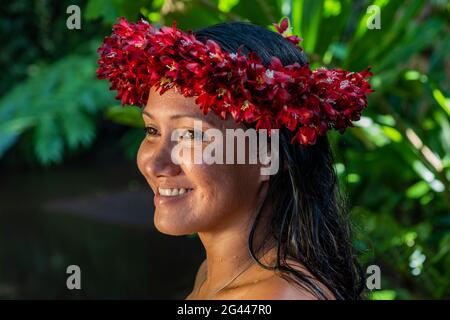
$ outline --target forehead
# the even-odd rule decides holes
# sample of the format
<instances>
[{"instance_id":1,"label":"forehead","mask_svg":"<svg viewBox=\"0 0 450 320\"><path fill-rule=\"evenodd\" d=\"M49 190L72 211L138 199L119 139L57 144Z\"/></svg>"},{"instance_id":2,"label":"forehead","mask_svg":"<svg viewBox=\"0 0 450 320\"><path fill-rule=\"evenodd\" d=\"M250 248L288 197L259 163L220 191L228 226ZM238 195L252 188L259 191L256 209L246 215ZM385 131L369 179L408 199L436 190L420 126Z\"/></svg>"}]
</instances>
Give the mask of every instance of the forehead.
<instances>
[{"instance_id":1,"label":"forehead","mask_svg":"<svg viewBox=\"0 0 450 320\"><path fill-rule=\"evenodd\" d=\"M205 115L197 104L195 103L196 97L186 97L174 88L168 90L161 95L152 87L150 91L148 101L144 109L144 111L150 114L155 118L166 119L176 115L184 115L208 122L218 127L235 128L244 128L244 124L236 124L230 114L226 115L228 119L224 120L218 116L215 112L211 110Z\"/></svg>"},{"instance_id":2,"label":"forehead","mask_svg":"<svg viewBox=\"0 0 450 320\"><path fill-rule=\"evenodd\" d=\"M149 96L145 110L148 112L158 111L158 106L162 105L166 109L174 109L174 111L178 108L183 111L188 111L188 110L193 112L200 108L195 104L195 97L185 97L174 88L168 90L161 95L153 86L150 90Z\"/></svg>"}]
</instances>

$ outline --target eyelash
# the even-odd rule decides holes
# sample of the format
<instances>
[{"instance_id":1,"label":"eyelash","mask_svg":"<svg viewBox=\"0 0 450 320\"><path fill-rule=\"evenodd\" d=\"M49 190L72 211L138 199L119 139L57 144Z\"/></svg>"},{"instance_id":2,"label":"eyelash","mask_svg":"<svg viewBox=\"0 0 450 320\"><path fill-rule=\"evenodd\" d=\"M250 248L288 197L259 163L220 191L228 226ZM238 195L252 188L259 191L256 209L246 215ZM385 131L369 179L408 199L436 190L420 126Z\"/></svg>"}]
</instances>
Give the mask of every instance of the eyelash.
<instances>
[{"instance_id":1,"label":"eyelash","mask_svg":"<svg viewBox=\"0 0 450 320\"><path fill-rule=\"evenodd\" d=\"M154 130L156 133L157 131L158 130L152 127L149 126L144 128L144 133L145 131L146 136L153 136L157 134L155 133L153 133L153 134L149 131Z\"/></svg>"},{"instance_id":2,"label":"eyelash","mask_svg":"<svg viewBox=\"0 0 450 320\"><path fill-rule=\"evenodd\" d=\"M199 140L203 140L204 134L201 130L199 133L198 131L196 136L196 132L192 129L189 129L184 132L185 134L186 132L190 133L189 141L190 140L196 140L197 137ZM185 137L183 136L185 135L181 136L181 137Z\"/></svg>"},{"instance_id":3,"label":"eyelash","mask_svg":"<svg viewBox=\"0 0 450 320\"><path fill-rule=\"evenodd\" d=\"M146 136L154 136L158 135L158 131L156 128L149 126L144 128L144 133L145 131ZM195 136L195 131L192 129L188 129L184 132L188 132L191 133L189 140L195 140L196 134ZM204 134L205 136L204 132L200 131L198 134L200 133L201 135L201 139L199 136L199 139L203 140ZM182 137L185 135L183 134L181 137Z\"/></svg>"}]
</instances>

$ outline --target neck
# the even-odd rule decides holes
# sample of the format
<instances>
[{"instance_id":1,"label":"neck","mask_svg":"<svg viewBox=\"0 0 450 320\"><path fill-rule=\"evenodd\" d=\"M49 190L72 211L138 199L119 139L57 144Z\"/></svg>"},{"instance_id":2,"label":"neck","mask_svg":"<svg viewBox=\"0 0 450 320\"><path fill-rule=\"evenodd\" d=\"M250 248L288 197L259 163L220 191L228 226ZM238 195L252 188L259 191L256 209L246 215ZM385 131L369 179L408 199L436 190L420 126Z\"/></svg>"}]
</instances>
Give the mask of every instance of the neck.
<instances>
[{"instance_id":1,"label":"neck","mask_svg":"<svg viewBox=\"0 0 450 320\"><path fill-rule=\"evenodd\" d=\"M207 276L202 286L202 290L213 291L219 289L246 267L252 267L257 263L252 259L248 245L248 238L258 210L246 216L246 222L242 219L245 215L241 215L240 221L229 225L218 230L198 233L206 252ZM254 235L253 245L258 258L264 263L268 263L262 255L272 246L263 243L265 233L270 215L270 206L265 205L261 213L261 217ZM259 209L262 204L260 203L256 209Z\"/></svg>"}]
</instances>

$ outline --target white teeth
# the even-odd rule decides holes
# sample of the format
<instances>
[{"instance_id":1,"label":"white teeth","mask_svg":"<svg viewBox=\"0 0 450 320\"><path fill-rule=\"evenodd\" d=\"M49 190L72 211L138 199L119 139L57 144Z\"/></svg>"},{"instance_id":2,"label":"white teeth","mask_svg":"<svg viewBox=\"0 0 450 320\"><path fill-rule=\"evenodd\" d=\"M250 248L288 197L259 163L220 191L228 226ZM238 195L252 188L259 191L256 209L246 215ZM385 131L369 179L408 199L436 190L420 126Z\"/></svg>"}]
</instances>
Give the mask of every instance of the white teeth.
<instances>
[{"instance_id":1,"label":"white teeth","mask_svg":"<svg viewBox=\"0 0 450 320\"><path fill-rule=\"evenodd\" d=\"M188 192L192 190L193 189L187 189L183 188L177 189L172 189L168 188L166 189L162 188L158 188L158 191L160 195L165 196L176 196L181 195Z\"/></svg>"}]
</instances>

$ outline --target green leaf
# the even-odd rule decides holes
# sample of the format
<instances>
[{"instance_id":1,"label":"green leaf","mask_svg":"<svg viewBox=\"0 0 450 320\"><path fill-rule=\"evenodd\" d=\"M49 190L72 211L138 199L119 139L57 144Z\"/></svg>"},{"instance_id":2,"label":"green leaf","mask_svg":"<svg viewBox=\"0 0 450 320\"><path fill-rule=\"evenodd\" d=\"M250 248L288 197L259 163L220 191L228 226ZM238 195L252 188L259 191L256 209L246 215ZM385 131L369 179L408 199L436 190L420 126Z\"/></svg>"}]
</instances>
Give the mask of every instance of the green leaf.
<instances>
[{"instance_id":1,"label":"green leaf","mask_svg":"<svg viewBox=\"0 0 450 320\"><path fill-rule=\"evenodd\" d=\"M234 6L236 6L239 2L241 0L219 0L218 7L221 11L226 12L230 12Z\"/></svg>"},{"instance_id":2,"label":"green leaf","mask_svg":"<svg viewBox=\"0 0 450 320\"><path fill-rule=\"evenodd\" d=\"M305 47L306 52L313 52L316 46L317 38L318 40L320 29L319 31L323 8L323 1L314 1L306 3L308 4L304 12L309 12L303 20L307 26L305 33Z\"/></svg>"},{"instance_id":3,"label":"green leaf","mask_svg":"<svg viewBox=\"0 0 450 320\"><path fill-rule=\"evenodd\" d=\"M436 19L431 19L422 25L414 27L421 32L411 31L403 40L403 41L393 48L384 58L376 68L380 70L387 69L396 65L397 64L406 62L413 55L433 43L436 37L443 27L443 22Z\"/></svg>"},{"instance_id":4,"label":"green leaf","mask_svg":"<svg viewBox=\"0 0 450 320\"><path fill-rule=\"evenodd\" d=\"M450 98L444 96L444 95L441 90L440 90L437 88L434 89L433 90L433 95L434 99L438 102L439 106L450 116Z\"/></svg>"},{"instance_id":5,"label":"green leaf","mask_svg":"<svg viewBox=\"0 0 450 320\"><path fill-rule=\"evenodd\" d=\"M406 195L408 198L417 199L423 196L429 191L430 191L430 187L428 183L424 181L420 181L418 182L407 189L406 194Z\"/></svg>"},{"instance_id":6,"label":"green leaf","mask_svg":"<svg viewBox=\"0 0 450 320\"><path fill-rule=\"evenodd\" d=\"M144 128L144 122L142 118L142 111L140 108L132 106L126 106L124 107L119 105L117 106L113 106L108 108L105 113L106 118L111 120L116 123L137 128Z\"/></svg>"},{"instance_id":7,"label":"green leaf","mask_svg":"<svg viewBox=\"0 0 450 320\"><path fill-rule=\"evenodd\" d=\"M293 11L292 13L294 34L299 35L303 38L302 45L306 52L309 53L313 53L316 46L317 40L320 34L320 29L321 21L323 13L324 4L322 0L313 1L293 0Z\"/></svg>"},{"instance_id":8,"label":"green leaf","mask_svg":"<svg viewBox=\"0 0 450 320\"><path fill-rule=\"evenodd\" d=\"M115 22L119 14L117 9L112 1L98 0L89 0L84 13L84 18L88 20L94 20L92 19L102 18L106 22L111 24Z\"/></svg>"},{"instance_id":9,"label":"green leaf","mask_svg":"<svg viewBox=\"0 0 450 320\"><path fill-rule=\"evenodd\" d=\"M382 290L378 291L375 291L370 294L372 300L394 300L396 297L396 292L393 290Z\"/></svg>"},{"instance_id":10,"label":"green leaf","mask_svg":"<svg viewBox=\"0 0 450 320\"><path fill-rule=\"evenodd\" d=\"M42 116L39 120L34 137L35 149L36 154L40 162L45 165L48 165L52 163L57 163L61 162L62 158L64 143L63 139L59 133L59 129L55 119L49 116Z\"/></svg>"},{"instance_id":11,"label":"green leaf","mask_svg":"<svg viewBox=\"0 0 450 320\"><path fill-rule=\"evenodd\" d=\"M63 131L65 139L69 148L69 149L73 150L80 146L86 147L91 144L95 136L95 127L93 121L87 116L81 112L67 111L66 112L62 112L59 118L62 124Z\"/></svg>"},{"instance_id":12,"label":"green leaf","mask_svg":"<svg viewBox=\"0 0 450 320\"><path fill-rule=\"evenodd\" d=\"M8 121L4 121L0 123L0 157L16 142L21 134L33 124L34 120L30 117L24 117L20 118L12 119Z\"/></svg>"},{"instance_id":13,"label":"green leaf","mask_svg":"<svg viewBox=\"0 0 450 320\"><path fill-rule=\"evenodd\" d=\"M0 134L0 157L18 141L20 136L30 131L32 139L37 143L33 149L39 162L45 165L60 162L64 152L66 143L71 150L79 146L87 146L92 142L95 136L94 116L114 101L112 92L109 92L107 82L95 79L96 57L93 53L86 55L74 55L68 56L47 67L43 67L38 73L15 86L11 91L0 99ZM58 121L58 125L51 123L48 119Z\"/></svg>"},{"instance_id":14,"label":"green leaf","mask_svg":"<svg viewBox=\"0 0 450 320\"><path fill-rule=\"evenodd\" d=\"M89 0L89 1L84 12L85 19L90 20L101 18L105 24L112 24L117 22L117 18L123 16L133 21L137 19L141 8L149 4L149 1L143 0L125 1L127 0Z\"/></svg>"},{"instance_id":15,"label":"green leaf","mask_svg":"<svg viewBox=\"0 0 450 320\"><path fill-rule=\"evenodd\" d=\"M400 132L394 128L387 126L381 126L383 133L393 141L396 142L401 142L402 138L402 136Z\"/></svg>"}]
</instances>

